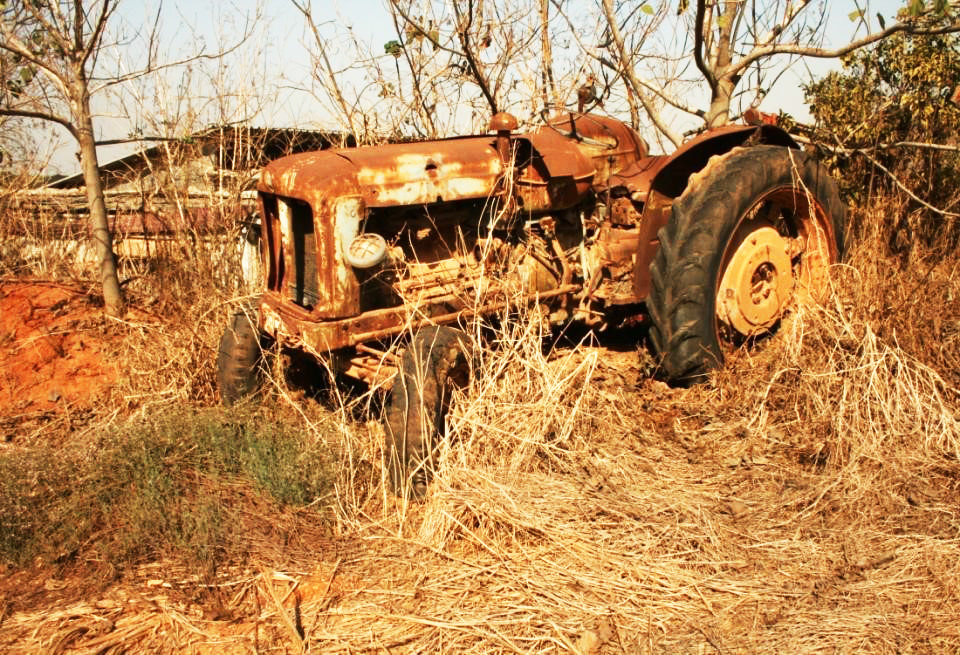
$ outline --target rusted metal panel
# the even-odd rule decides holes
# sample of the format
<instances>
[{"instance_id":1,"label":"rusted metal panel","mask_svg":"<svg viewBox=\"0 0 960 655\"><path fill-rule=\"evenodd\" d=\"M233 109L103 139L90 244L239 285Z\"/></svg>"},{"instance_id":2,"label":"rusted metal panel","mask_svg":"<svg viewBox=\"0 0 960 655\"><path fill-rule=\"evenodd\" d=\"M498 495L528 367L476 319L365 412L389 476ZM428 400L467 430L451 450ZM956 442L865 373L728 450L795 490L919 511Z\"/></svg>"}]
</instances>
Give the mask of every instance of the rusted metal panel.
<instances>
[{"instance_id":1,"label":"rusted metal panel","mask_svg":"<svg viewBox=\"0 0 960 655\"><path fill-rule=\"evenodd\" d=\"M309 198L321 190L326 195L337 195L344 192L362 196L367 207L371 208L404 205L418 205L488 197L504 171L492 137L480 136L460 139L389 145L303 154L285 158L267 167L261 179L261 190L292 197Z\"/></svg>"},{"instance_id":2,"label":"rusted metal panel","mask_svg":"<svg viewBox=\"0 0 960 655\"><path fill-rule=\"evenodd\" d=\"M301 199L310 203L315 209L322 197L333 195L363 195L356 178L356 167L347 159L339 155L339 151L328 150L289 156L273 162L263 169L258 187L259 191L286 197Z\"/></svg>"},{"instance_id":3,"label":"rusted metal panel","mask_svg":"<svg viewBox=\"0 0 960 655\"><path fill-rule=\"evenodd\" d=\"M487 313L506 306L531 301L533 297L524 298L515 293L488 291L481 297L471 298L461 292L431 299L429 304L413 305L407 304L396 307L370 311L345 319L317 321L309 311L293 306L281 295L273 292L265 293L261 299L261 327L270 334L323 355L350 348L372 341L389 338L424 326L449 324L474 315ZM569 284L536 295L540 302L580 290L580 285Z\"/></svg>"},{"instance_id":4,"label":"rusted metal panel","mask_svg":"<svg viewBox=\"0 0 960 655\"><path fill-rule=\"evenodd\" d=\"M493 190L497 181L504 173L504 167L495 147L495 138L483 136L453 140L391 145L340 151L339 155L351 162L356 168L357 182L369 207L379 207L399 205L418 205L488 197Z\"/></svg>"},{"instance_id":5,"label":"rusted metal panel","mask_svg":"<svg viewBox=\"0 0 960 655\"><path fill-rule=\"evenodd\" d=\"M584 178L588 176L592 178L595 172L595 168L591 160L576 143L553 130L541 130L537 132L519 137L529 143L535 149L534 156L538 155L542 160L544 167L543 174L545 179L560 177Z\"/></svg>"},{"instance_id":6,"label":"rusted metal panel","mask_svg":"<svg viewBox=\"0 0 960 655\"><path fill-rule=\"evenodd\" d=\"M795 148L799 147L789 134L778 127L764 124L759 126L749 125L729 125L711 130L683 144L660 168L651 184L651 188L671 198L676 198L686 189L689 176L694 172L701 170L712 156L730 151L735 147L747 144L771 144Z\"/></svg>"},{"instance_id":7,"label":"rusted metal panel","mask_svg":"<svg viewBox=\"0 0 960 655\"><path fill-rule=\"evenodd\" d=\"M632 165L637 161L647 156L648 148L640 136L631 128L622 122L608 117L591 114L568 114L554 117L549 120L547 125L537 129L536 135L551 133L576 145L584 154L592 160L595 173L594 184L605 185L609 177Z\"/></svg>"},{"instance_id":8,"label":"rusted metal panel","mask_svg":"<svg viewBox=\"0 0 960 655\"><path fill-rule=\"evenodd\" d=\"M515 192L520 199L522 209L529 212L535 212L564 209L578 204L590 188L596 172L592 162L575 143L552 130L521 136L515 138L518 167Z\"/></svg>"},{"instance_id":9,"label":"rusted metal panel","mask_svg":"<svg viewBox=\"0 0 960 655\"><path fill-rule=\"evenodd\" d=\"M665 225L670 215L673 199L651 189L647 197L640 229L640 233L634 268L633 284L634 296L641 300L645 300L649 294L650 288L650 272L649 268L659 244L657 233Z\"/></svg>"},{"instance_id":10,"label":"rusted metal panel","mask_svg":"<svg viewBox=\"0 0 960 655\"><path fill-rule=\"evenodd\" d=\"M598 264L605 272L604 281L590 296L595 299L603 299L605 303L613 305L633 304L642 300L634 295L633 278L636 255L640 246L641 232L637 227L626 229L609 226L603 226L598 234L596 248L597 252L595 256Z\"/></svg>"},{"instance_id":11,"label":"rusted metal panel","mask_svg":"<svg viewBox=\"0 0 960 655\"><path fill-rule=\"evenodd\" d=\"M365 215L361 189L357 183L354 166L332 150L291 156L275 162L264 169L259 185L265 220L269 223L272 215L266 206L267 202L278 202L277 226L268 224L263 227L277 264L282 263L283 270L280 276L270 274L271 289L282 292L308 275L316 278L303 282L317 289L314 298L297 303L309 310L316 319L338 318L355 314L359 311L359 288L353 269L344 261L343 252L348 244L342 242L355 236ZM296 221L309 219L313 227L308 237L294 230ZM305 270L308 262L297 258L298 253L311 256L310 270Z\"/></svg>"}]
</instances>

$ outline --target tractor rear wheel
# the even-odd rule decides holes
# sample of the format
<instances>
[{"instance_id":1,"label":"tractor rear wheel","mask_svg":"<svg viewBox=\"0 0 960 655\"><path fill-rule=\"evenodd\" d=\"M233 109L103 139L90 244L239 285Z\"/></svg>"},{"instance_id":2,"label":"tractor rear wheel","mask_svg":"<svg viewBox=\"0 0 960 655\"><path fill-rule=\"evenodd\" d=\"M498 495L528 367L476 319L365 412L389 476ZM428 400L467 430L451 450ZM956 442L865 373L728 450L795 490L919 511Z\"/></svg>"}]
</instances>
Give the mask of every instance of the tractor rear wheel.
<instances>
[{"instance_id":1,"label":"tractor rear wheel","mask_svg":"<svg viewBox=\"0 0 960 655\"><path fill-rule=\"evenodd\" d=\"M819 296L826 287L830 266L840 260L844 244L845 210L834 182L823 165L803 152L774 145L737 149L712 159L703 170L692 176L684 193L674 202L670 219L659 232L659 248L651 265L651 289L647 304L652 320L651 337L667 380L685 385L703 379L706 373L722 363L725 351L773 331L794 303Z\"/></svg>"},{"instance_id":2,"label":"tractor rear wheel","mask_svg":"<svg viewBox=\"0 0 960 655\"><path fill-rule=\"evenodd\" d=\"M443 431L453 389L465 387L469 381L473 350L466 334L451 327L442 326L423 328L416 333L402 355L400 369L386 406L384 420L386 435L385 461L393 491L399 496L407 496L418 500L424 497L435 468L438 440Z\"/></svg>"}]
</instances>

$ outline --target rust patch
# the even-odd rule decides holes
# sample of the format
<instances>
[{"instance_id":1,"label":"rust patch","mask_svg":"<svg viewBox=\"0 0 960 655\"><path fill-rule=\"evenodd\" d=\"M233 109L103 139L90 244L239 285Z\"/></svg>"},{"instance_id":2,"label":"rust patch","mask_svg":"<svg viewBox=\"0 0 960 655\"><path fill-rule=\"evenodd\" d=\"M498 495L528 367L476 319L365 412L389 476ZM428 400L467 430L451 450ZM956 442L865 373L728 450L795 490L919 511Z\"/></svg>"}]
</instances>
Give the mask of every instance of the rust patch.
<instances>
[{"instance_id":1,"label":"rust patch","mask_svg":"<svg viewBox=\"0 0 960 655\"><path fill-rule=\"evenodd\" d=\"M369 206L418 205L487 197L504 171L504 166L497 152L494 139L487 137L475 137L449 142L429 142L362 148L349 151L341 151L341 155L356 167L357 181Z\"/></svg>"}]
</instances>

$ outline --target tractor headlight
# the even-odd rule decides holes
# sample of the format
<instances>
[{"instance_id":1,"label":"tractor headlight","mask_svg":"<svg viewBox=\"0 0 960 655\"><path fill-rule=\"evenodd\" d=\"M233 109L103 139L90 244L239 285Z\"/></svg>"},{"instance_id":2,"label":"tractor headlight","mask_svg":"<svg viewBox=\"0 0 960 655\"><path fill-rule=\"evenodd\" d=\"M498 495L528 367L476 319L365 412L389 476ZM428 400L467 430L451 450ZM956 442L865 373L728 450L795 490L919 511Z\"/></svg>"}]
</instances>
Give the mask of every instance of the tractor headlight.
<instances>
[{"instance_id":1,"label":"tractor headlight","mask_svg":"<svg viewBox=\"0 0 960 655\"><path fill-rule=\"evenodd\" d=\"M387 242L381 235L373 233L361 233L351 241L346 251L345 256L350 265L359 269L368 269L376 266L383 262L387 254Z\"/></svg>"}]
</instances>

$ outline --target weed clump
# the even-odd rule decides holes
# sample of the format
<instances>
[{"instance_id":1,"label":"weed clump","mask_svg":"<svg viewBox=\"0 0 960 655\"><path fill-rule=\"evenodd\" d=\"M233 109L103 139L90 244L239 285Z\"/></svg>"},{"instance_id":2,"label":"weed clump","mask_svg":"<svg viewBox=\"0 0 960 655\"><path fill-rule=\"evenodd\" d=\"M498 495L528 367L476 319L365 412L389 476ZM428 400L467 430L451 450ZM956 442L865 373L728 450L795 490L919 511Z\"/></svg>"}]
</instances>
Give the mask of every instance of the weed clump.
<instances>
[{"instance_id":1,"label":"weed clump","mask_svg":"<svg viewBox=\"0 0 960 655\"><path fill-rule=\"evenodd\" d=\"M38 559L60 562L80 556L116 568L150 558L171 557L208 573L228 561L244 558L258 535L251 523L270 525L274 535L284 532L284 515L306 511L317 513L313 523L324 523L320 501L333 487L332 457L325 446L307 437L290 422L245 408L228 412L218 409L166 411L162 414L103 429L92 442L57 451L48 446L0 456L0 504L6 509L0 517L0 560L19 566ZM272 522L263 522L264 514L272 515Z\"/></svg>"}]
</instances>

